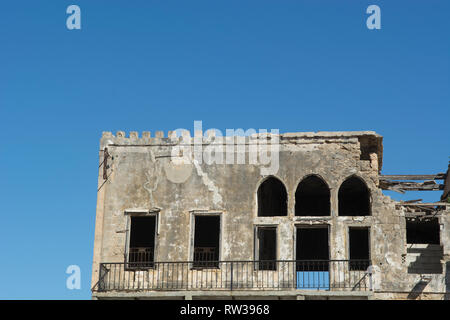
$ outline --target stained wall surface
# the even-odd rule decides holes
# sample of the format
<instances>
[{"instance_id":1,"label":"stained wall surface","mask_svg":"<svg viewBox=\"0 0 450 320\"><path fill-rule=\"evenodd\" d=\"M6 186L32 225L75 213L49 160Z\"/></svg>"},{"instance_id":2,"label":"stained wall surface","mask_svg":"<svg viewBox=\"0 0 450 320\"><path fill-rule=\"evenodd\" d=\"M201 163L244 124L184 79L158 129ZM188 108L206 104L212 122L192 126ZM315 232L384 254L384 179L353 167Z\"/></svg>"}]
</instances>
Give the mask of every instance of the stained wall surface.
<instances>
[{"instance_id":1,"label":"stained wall surface","mask_svg":"<svg viewBox=\"0 0 450 320\"><path fill-rule=\"evenodd\" d=\"M255 226L262 225L277 226L277 260L295 260L295 231L297 226L325 225L329 226L330 259L349 259L348 227L370 227L370 256L373 267L373 280L374 298L391 299L422 298L443 299L448 288L445 272L450 256L450 217L448 211L439 217L441 240L443 273L427 275L425 287L423 274L408 273L407 251L405 214L390 197L384 195L378 187L378 179L382 164L382 137L374 132L357 132L287 133L275 136L271 135L240 138L242 148L239 156L246 163L237 163L238 154L230 164L221 164L218 157L215 161L201 156L206 151L220 151L217 137L210 135L201 138L175 137L172 132L167 139L160 132L153 138L146 132L140 137L133 131L127 138L122 131L116 134L104 133L100 145L99 187L97 209L92 284L98 282L99 266L100 262L124 262L129 226L129 216L141 212L154 212L158 217L155 253L155 261L191 261L193 256L192 221L195 214L221 214L220 260L255 260ZM308 175L315 175L321 178L330 189L330 216L318 217L295 216L295 194L298 184ZM370 190L371 216L339 216L338 195L339 187L349 176L358 176ZM270 176L278 178L285 186L287 193L287 216L273 217L258 217L257 196L258 186ZM250 163L252 145L260 143L264 139L265 143L278 143L277 170L268 170L271 164ZM185 158L189 152L198 155L197 160Z\"/></svg>"}]
</instances>

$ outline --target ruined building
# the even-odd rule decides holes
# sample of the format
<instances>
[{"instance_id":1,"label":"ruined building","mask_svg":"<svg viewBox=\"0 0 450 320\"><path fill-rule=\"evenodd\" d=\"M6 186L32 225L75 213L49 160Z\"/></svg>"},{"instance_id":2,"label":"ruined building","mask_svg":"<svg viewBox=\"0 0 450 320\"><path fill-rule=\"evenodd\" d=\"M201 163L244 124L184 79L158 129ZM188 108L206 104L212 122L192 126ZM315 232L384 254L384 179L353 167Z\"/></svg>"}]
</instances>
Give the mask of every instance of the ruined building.
<instances>
[{"instance_id":1,"label":"ruined building","mask_svg":"<svg viewBox=\"0 0 450 320\"><path fill-rule=\"evenodd\" d=\"M210 299L264 299L450 299L450 180L447 173L417 176L393 176L381 175L383 155L382 136L370 131L360 132L336 132L260 134L227 138L233 151L227 154L227 163L218 161L224 142L211 132L196 136L156 133L155 138L145 131L141 137L134 131L127 138L124 133L104 133L101 140L92 282L93 299L123 298ZM383 194L383 190L407 191L412 190L439 190L443 193L440 202L396 201ZM268 169L271 164L259 161L264 144L277 162L272 173ZM276 144L278 149L268 148Z\"/></svg>"}]
</instances>

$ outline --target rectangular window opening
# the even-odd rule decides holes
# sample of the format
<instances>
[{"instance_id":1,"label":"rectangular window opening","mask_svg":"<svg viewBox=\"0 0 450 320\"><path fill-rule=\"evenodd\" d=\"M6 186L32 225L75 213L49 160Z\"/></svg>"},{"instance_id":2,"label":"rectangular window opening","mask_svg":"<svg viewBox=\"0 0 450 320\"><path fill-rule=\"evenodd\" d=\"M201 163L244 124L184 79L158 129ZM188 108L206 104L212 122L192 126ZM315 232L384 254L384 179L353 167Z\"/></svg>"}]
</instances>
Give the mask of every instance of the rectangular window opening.
<instances>
[{"instance_id":1,"label":"rectangular window opening","mask_svg":"<svg viewBox=\"0 0 450 320\"><path fill-rule=\"evenodd\" d=\"M276 227L257 227L258 265L258 270L276 270L277 246L277 239Z\"/></svg>"},{"instance_id":2,"label":"rectangular window opening","mask_svg":"<svg viewBox=\"0 0 450 320\"><path fill-rule=\"evenodd\" d=\"M407 219L406 224L407 244L440 244L440 228L438 219L434 218L426 221Z\"/></svg>"},{"instance_id":3,"label":"rectangular window opening","mask_svg":"<svg viewBox=\"0 0 450 320\"><path fill-rule=\"evenodd\" d=\"M297 227L296 248L297 271L328 271L329 267L329 241L328 226L323 227Z\"/></svg>"},{"instance_id":4,"label":"rectangular window opening","mask_svg":"<svg viewBox=\"0 0 450 320\"><path fill-rule=\"evenodd\" d=\"M442 274L443 270L442 261L444 252L443 247L440 243L440 226L438 218L406 218L406 230L407 250L406 261L408 264L408 273L413 274Z\"/></svg>"},{"instance_id":5,"label":"rectangular window opening","mask_svg":"<svg viewBox=\"0 0 450 320\"><path fill-rule=\"evenodd\" d=\"M128 267L133 268L152 268L154 265L155 237L156 233L156 216L148 216L144 217L130 217L131 221L129 245L128 262Z\"/></svg>"},{"instance_id":6,"label":"rectangular window opening","mask_svg":"<svg viewBox=\"0 0 450 320\"><path fill-rule=\"evenodd\" d=\"M360 270L364 271L369 267L370 255L370 229L365 227L349 227L349 246L350 266L350 270Z\"/></svg>"},{"instance_id":7,"label":"rectangular window opening","mask_svg":"<svg viewBox=\"0 0 450 320\"><path fill-rule=\"evenodd\" d=\"M296 288L305 290L330 290L329 255L329 230L328 226L315 226L313 227L297 227L296 234Z\"/></svg>"},{"instance_id":8,"label":"rectangular window opening","mask_svg":"<svg viewBox=\"0 0 450 320\"><path fill-rule=\"evenodd\" d=\"M195 215L194 249L193 268L219 268L219 254L220 232L220 215L211 216Z\"/></svg>"}]
</instances>

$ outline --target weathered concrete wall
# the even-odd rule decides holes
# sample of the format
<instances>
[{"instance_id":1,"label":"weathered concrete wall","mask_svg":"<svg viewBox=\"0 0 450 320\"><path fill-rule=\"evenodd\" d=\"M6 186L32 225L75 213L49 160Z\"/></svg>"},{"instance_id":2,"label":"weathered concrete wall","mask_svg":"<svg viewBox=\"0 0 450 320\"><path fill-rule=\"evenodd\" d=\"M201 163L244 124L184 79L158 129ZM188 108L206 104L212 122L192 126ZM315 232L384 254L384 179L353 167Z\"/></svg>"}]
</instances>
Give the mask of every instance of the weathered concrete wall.
<instances>
[{"instance_id":1,"label":"weathered concrete wall","mask_svg":"<svg viewBox=\"0 0 450 320\"><path fill-rule=\"evenodd\" d=\"M93 285L98 281L98 263L103 262L124 262L127 228L126 210L159 210L159 228L157 236L155 261L192 261L192 213L201 211L222 214L221 260L254 260L254 225L277 225L278 260L295 260L294 232L297 225L330 225L330 259L349 259L348 238L348 226L370 226L371 257L374 268L374 287L378 298L408 296L421 280L421 275L407 273L405 220L403 211L396 208L395 201L384 195L378 187L378 175L381 168L382 152L381 137L373 132L333 132L284 134L280 135L279 169L275 176L283 182L288 193L288 217L257 217L257 188L268 177L261 174L261 164L242 164L200 164L194 161L182 165L171 156L172 150L181 140L177 138L163 138L160 132L154 139L146 132L141 139L134 131L127 139L122 131L115 136L105 132L101 141L101 151L106 147L111 156L108 160L107 181L103 181L103 169L99 171L99 194L98 198L93 273ZM327 184L331 194L331 217L295 217L295 190L302 179L311 174L319 175ZM371 193L371 216L359 217L338 217L338 191L342 182L351 175L357 175L366 183ZM433 275L426 286L420 286L421 291L442 296L445 291L445 273ZM448 262L450 250L450 221L447 215L441 218L444 256ZM203 140L205 148L212 141L210 137ZM190 149L194 140L185 140ZM246 137L246 143L250 144L253 139ZM99 161L104 161L102 152Z\"/></svg>"}]
</instances>

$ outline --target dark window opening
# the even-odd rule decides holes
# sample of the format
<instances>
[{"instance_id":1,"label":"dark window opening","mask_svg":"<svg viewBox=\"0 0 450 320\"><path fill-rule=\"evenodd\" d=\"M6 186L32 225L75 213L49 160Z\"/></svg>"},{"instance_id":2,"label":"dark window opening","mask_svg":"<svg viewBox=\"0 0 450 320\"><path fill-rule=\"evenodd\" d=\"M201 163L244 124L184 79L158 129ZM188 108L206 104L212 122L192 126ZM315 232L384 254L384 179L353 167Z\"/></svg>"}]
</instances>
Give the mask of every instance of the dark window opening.
<instances>
[{"instance_id":1,"label":"dark window opening","mask_svg":"<svg viewBox=\"0 0 450 320\"><path fill-rule=\"evenodd\" d=\"M339 189L338 197L339 207L339 216L366 216L370 215L370 194L368 189L366 185L360 178L356 177L351 177L344 181Z\"/></svg>"},{"instance_id":2,"label":"dark window opening","mask_svg":"<svg viewBox=\"0 0 450 320\"><path fill-rule=\"evenodd\" d=\"M429 218L425 219L415 218L406 218L406 229L407 251L406 260L408 264L408 273L413 274L442 274L443 270L442 260L443 258L443 247L440 243L440 226L437 218Z\"/></svg>"},{"instance_id":3,"label":"dark window opening","mask_svg":"<svg viewBox=\"0 0 450 320\"><path fill-rule=\"evenodd\" d=\"M350 266L350 270L365 270L369 267L370 253L370 228L360 228L356 227L354 228L349 228L349 244Z\"/></svg>"},{"instance_id":4,"label":"dark window opening","mask_svg":"<svg viewBox=\"0 0 450 320\"><path fill-rule=\"evenodd\" d=\"M276 270L276 253L277 249L276 232L276 227L259 227L257 230L258 252L258 270Z\"/></svg>"},{"instance_id":5,"label":"dark window opening","mask_svg":"<svg viewBox=\"0 0 450 320\"><path fill-rule=\"evenodd\" d=\"M195 216L194 252L193 264L194 268L217 268L219 265L219 253L220 231L220 216Z\"/></svg>"},{"instance_id":6,"label":"dark window opening","mask_svg":"<svg viewBox=\"0 0 450 320\"><path fill-rule=\"evenodd\" d=\"M414 221L407 219L406 224L407 244L440 244L440 227L438 221L439 220L435 218L428 221Z\"/></svg>"},{"instance_id":7,"label":"dark window opening","mask_svg":"<svg viewBox=\"0 0 450 320\"><path fill-rule=\"evenodd\" d=\"M329 252L328 231L328 227L316 227L312 228L297 228L296 247L296 265L297 271L328 271L329 267Z\"/></svg>"},{"instance_id":8,"label":"dark window opening","mask_svg":"<svg viewBox=\"0 0 450 320\"><path fill-rule=\"evenodd\" d=\"M330 216L330 193L329 189L326 184L323 180L316 176L309 176L301 181L297 188L295 196L295 216Z\"/></svg>"},{"instance_id":9,"label":"dark window opening","mask_svg":"<svg viewBox=\"0 0 450 320\"><path fill-rule=\"evenodd\" d=\"M130 237L129 246L128 263L129 261L128 267L134 268L143 267L154 267L154 250L155 244L156 222L156 216L148 216L146 217L131 217Z\"/></svg>"},{"instance_id":10,"label":"dark window opening","mask_svg":"<svg viewBox=\"0 0 450 320\"><path fill-rule=\"evenodd\" d=\"M275 178L271 177L264 181L260 186L257 193L258 203L258 216L287 216L287 193L285 188L281 181Z\"/></svg>"}]
</instances>

